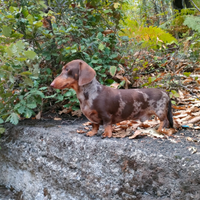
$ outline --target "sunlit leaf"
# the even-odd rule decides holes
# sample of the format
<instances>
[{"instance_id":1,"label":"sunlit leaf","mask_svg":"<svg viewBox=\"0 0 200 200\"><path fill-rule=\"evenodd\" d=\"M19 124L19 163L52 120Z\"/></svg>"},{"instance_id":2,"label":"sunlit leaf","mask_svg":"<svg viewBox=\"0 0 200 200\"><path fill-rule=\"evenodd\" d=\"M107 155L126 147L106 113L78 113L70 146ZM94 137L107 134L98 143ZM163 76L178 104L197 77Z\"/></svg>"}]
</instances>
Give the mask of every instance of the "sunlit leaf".
<instances>
[{"instance_id":1,"label":"sunlit leaf","mask_svg":"<svg viewBox=\"0 0 200 200\"><path fill-rule=\"evenodd\" d=\"M113 77L115 75L117 68L115 66L111 66L110 69L110 73Z\"/></svg>"},{"instance_id":2,"label":"sunlit leaf","mask_svg":"<svg viewBox=\"0 0 200 200\"><path fill-rule=\"evenodd\" d=\"M7 37L9 37L11 35L12 29L8 26L3 25L2 30L2 34Z\"/></svg>"},{"instance_id":3,"label":"sunlit leaf","mask_svg":"<svg viewBox=\"0 0 200 200\"><path fill-rule=\"evenodd\" d=\"M19 120L19 118L18 114L14 113L11 113L9 121L13 124L15 125L18 124Z\"/></svg>"},{"instance_id":4,"label":"sunlit leaf","mask_svg":"<svg viewBox=\"0 0 200 200\"><path fill-rule=\"evenodd\" d=\"M33 59L38 55L33 51L29 50L24 52L25 56L27 56L27 58L32 59Z\"/></svg>"}]
</instances>

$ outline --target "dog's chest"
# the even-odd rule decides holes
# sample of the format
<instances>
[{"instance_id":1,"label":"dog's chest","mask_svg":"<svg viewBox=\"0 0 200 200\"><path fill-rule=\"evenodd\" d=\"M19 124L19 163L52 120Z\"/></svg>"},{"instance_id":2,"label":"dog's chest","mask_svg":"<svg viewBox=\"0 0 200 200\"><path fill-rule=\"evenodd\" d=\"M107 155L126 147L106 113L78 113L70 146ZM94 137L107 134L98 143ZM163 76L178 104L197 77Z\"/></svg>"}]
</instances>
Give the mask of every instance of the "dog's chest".
<instances>
[{"instance_id":1,"label":"dog's chest","mask_svg":"<svg viewBox=\"0 0 200 200\"><path fill-rule=\"evenodd\" d=\"M99 123L98 115L96 111L95 111L93 107L94 107L93 103L96 98L98 98L100 90L101 90L101 85L95 80L94 80L89 84L81 87L79 93L77 95L78 98L80 103L80 107L83 114L91 121L95 123Z\"/></svg>"}]
</instances>

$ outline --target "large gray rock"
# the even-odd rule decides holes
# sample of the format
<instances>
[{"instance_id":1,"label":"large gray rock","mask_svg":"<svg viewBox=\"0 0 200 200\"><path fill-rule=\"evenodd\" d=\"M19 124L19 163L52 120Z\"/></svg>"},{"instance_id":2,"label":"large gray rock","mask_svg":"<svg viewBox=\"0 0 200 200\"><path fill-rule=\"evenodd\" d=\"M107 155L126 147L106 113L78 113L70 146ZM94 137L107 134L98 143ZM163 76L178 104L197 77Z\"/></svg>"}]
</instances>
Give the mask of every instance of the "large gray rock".
<instances>
[{"instance_id":1,"label":"large gray rock","mask_svg":"<svg viewBox=\"0 0 200 200\"><path fill-rule=\"evenodd\" d=\"M89 200L93 199L98 200L116 200L120 199L129 200L147 200L151 199L180 200L200 199L200 157L198 153L192 155L187 147L194 146L199 149L199 144L189 143L185 143L183 138L179 143L173 143L168 140L145 138L135 140L123 139L102 139L98 135L91 138L75 133L80 124L76 125L57 125L43 124L41 125L20 125L15 127L11 127L1 139L0 162L0 184L13 189L18 192L22 192L23 200Z\"/></svg>"}]
</instances>

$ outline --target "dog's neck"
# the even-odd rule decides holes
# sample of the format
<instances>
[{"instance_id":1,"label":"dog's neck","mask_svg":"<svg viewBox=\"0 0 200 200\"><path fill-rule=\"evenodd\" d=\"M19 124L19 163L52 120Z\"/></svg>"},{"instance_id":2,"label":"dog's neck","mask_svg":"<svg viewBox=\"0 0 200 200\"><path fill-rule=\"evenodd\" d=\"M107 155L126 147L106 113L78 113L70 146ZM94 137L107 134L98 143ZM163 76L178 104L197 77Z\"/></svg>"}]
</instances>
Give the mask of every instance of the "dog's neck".
<instances>
[{"instance_id":1,"label":"dog's neck","mask_svg":"<svg viewBox=\"0 0 200 200\"><path fill-rule=\"evenodd\" d=\"M85 85L81 86L79 86L79 89L77 93L77 96L79 100L93 100L99 93L102 89L102 85L96 80L96 77L94 77L92 81L89 83Z\"/></svg>"}]
</instances>

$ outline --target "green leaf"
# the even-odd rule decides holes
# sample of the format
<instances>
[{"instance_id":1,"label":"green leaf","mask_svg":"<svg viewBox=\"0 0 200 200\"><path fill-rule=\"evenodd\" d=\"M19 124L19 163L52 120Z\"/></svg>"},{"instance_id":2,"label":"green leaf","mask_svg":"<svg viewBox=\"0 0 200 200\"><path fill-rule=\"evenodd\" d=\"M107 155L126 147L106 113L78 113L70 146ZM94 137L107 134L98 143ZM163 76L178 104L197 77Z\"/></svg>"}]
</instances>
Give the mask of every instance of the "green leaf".
<instances>
[{"instance_id":1,"label":"green leaf","mask_svg":"<svg viewBox=\"0 0 200 200\"><path fill-rule=\"evenodd\" d=\"M20 73L20 75L31 75L33 74L29 71L25 71L25 72Z\"/></svg>"},{"instance_id":2,"label":"green leaf","mask_svg":"<svg viewBox=\"0 0 200 200\"><path fill-rule=\"evenodd\" d=\"M29 14L27 17L28 20L30 24L33 24L34 19L32 15Z\"/></svg>"},{"instance_id":3,"label":"green leaf","mask_svg":"<svg viewBox=\"0 0 200 200\"><path fill-rule=\"evenodd\" d=\"M9 57L12 57L13 55L13 53L10 47L8 46L5 50Z\"/></svg>"},{"instance_id":4,"label":"green leaf","mask_svg":"<svg viewBox=\"0 0 200 200\"><path fill-rule=\"evenodd\" d=\"M179 93L176 92L178 91L172 90L171 91L174 97L179 97Z\"/></svg>"},{"instance_id":5,"label":"green leaf","mask_svg":"<svg viewBox=\"0 0 200 200\"><path fill-rule=\"evenodd\" d=\"M26 77L24 80L25 84L26 84L32 87L33 85L33 81L29 78Z\"/></svg>"},{"instance_id":6,"label":"green leaf","mask_svg":"<svg viewBox=\"0 0 200 200\"><path fill-rule=\"evenodd\" d=\"M115 66L111 66L110 69L110 73L113 77L115 75L117 68Z\"/></svg>"},{"instance_id":7,"label":"green leaf","mask_svg":"<svg viewBox=\"0 0 200 200\"><path fill-rule=\"evenodd\" d=\"M9 121L13 124L15 125L18 124L19 120L19 118L18 114L14 113L10 113L12 114L8 117L10 117Z\"/></svg>"},{"instance_id":8,"label":"green leaf","mask_svg":"<svg viewBox=\"0 0 200 200\"><path fill-rule=\"evenodd\" d=\"M117 9L120 5L120 3L114 3L114 8Z\"/></svg>"},{"instance_id":9,"label":"green leaf","mask_svg":"<svg viewBox=\"0 0 200 200\"><path fill-rule=\"evenodd\" d=\"M27 108L26 107L25 116L26 118L30 118L32 116L33 112L33 111Z\"/></svg>"},{"instance_id":10,"label":"green leaf","mask_svg":"<svg viewBox=\"0 0 200 200\"><path fill-rule=\"evenodd\" d=\"M27 9L23 7L22 11L22 15L23 14L25 18L29 15L29 13Z\"/></svg>"},{"instance_id":11,"label":"green leaf","mask_svg":"<svg viewBox=\"0 0 200 200\"><path fill-rule=\"evenodd\" d=\"M0 126L0 134L4 133L5 132L5 128L1 128Z\"/></svg>"},{"instance_id":12,"label":"green leaf","mask_svg":"<svg viewBox=\"0 0 200 200\"><path fill-rule=\"evenodd\" d=\"M2 32L3 35L7 37L9 37L11 35L12 29L10 27L3 25Z\"/></svg>"},{"instance_id":13,"label":"green leaf","mask_svg":"<svg viewBox=\"0 0 200 200\"><path fill-rule=\"evenodd\" d=\"M21 57L19 58L14 58L17 60L21 62L25 61L26 60L28 59L26 58Z\"/></svg>"},{"instance_id":14,"label":"green leaf","mask_svg":"<svg viewBox=\"0 0 200 200\"><path fill-rule=\"evenodd\" d=\"M4 121L1 117L0 120L0 124L4 123Z\"/></svg>"},{"instance_id":15,"label":"green leaf","mask_svg":"<svg viewBox=\"0 0 200 200\"><path fill-rule=\"evenodd\" d=\"M116 58L118 55L117 53L112 53L114 54L110 55L110 59Z\"/></svg>"},{"instance_id":16,"label":"green leaf","mask_svg":"<svg viewBox=\"0 0 200 200\"><path fill-rule=\"evenodd\" d=\"M34 59L37 55L34 51L28 50L29 51L25 51L24 53L26 57L30 59Z\"/></svg>"},{"instance_id":17,"label":"green leaf","mask_svg":"<svg viewBox=\"0 0 200 200\"><path fill-rule=\"evenodd\" d=\"M72 95L72 94L70 90L68 91L63 95L67 97L73 96Z\"/></svg>"},{"instance_id":18,"label":"green leaf","mask_svg":"<svg viewBox=\"0 0 200 200\"><path fill-rule=\"evenodd\" d=\"M184 72L183 74L188 77L190 76L191 72Z\"/></svg>"},{"instance_id":19,"label":"green leaf","mask_svg":"<svg viewBox=\"0 0 200 200\"><path fill-rule=\"evenodd\" d=\"M13 82L14 84L15 80L12 74L9 74L9 80L12 84Z\"/></svg>"},{"instance_id":20,"label":"green leaf","mask_svg":"<svg viewBox=\"0 0 200 200\"><path fill-rule=\"evenodd\" d=\"M10 6L9 9L9 10L12 14L15 10L13 6Z\"/></svg>"},{"instance_id":21,"label":"green leaf","mask_svg":"<svg viewBox=\"0 0 200 200\"><path fill-rule=\"evenodd\" d=\"M118 87L119 88L123 86L124 86L125 82L125 80L121 81L121 82Z\"/></svg>"},{"instance_id":22,"label":"green leaf","mask_svg":"<svg viewBox=\"0 0 200 200\"><path fill-rule=\"evenodd\" d=\"M35 22L33 23L36 27L40 27L44 24L43 23L39 21L40 22Z\"/></svg>"},{"instance_id":23,"label":"green leaf","mask_svg":"<svg viewBox=\"0 0 200 200\"><path fill-rule=\"evenodd\" d=\"M97 35L97 38L101 40L103 39L103 35L100 31Z\"/></svg>"},{"instance_id":24,"label":"green leaf","mask_svg":"<svg viewBox=\"0 0 200 200\"><path fill-rule=\"evenodd\" d=\"M149 83L152 83L155 79L156 81L156 77L149 77L148 80Z\"/></svg>"},{"instance_id":25,"label":"green leaf","mask_svg":"<svg viewBox=\"0 0 200 200\"><path fill-rule=\"evenodd\" d=\"M28 71L20 73L22 75L28 75L26 76L32 75L32 73Z\"/></svg>"},{"instance_id":26,"label":"green leaf","mask_svg":"<svg viewBox=\"0 0 200 200\"><path fill-rule=\"evenodd\" d=\"M27 103L27 107L33 109L37 107L37 106L36 102L32 101L33 102Z\"/></svg>"},{"instance_id":27,"label":"green leaf","mask_svg":"<svg viewBox=\"0 0 200 200\"><path fill-rule=\"evenodd\" d=\"M20 114L24 113L24 111L26 107L21 105L17 110Z\"/></svg>"},{"instance_id":28,"label":"green leaf","mask_svg":"<svg viewBox=\"0 0 200 200\"><path fill-rule=\"evenodd\" d=\"M49 88L47 87L43 87L39 88L39 90L45 90Z\"/></svg>"},{"instance_id":29,"label":"green leaf","mask_svg":"<svg viewBox=\"0 0 200 200\"><path fill-rule=\"evenodd\" d=\"M22 40L20 40L15 43L17 44L15 44L18 50L18 51L22 52L22 50L24 50L25 45Z\"/></svg>"},{"instance_id":30,"label":"green leaf","mask_svg":"<svg viewBox=\"0 0 200 200\"><path fill-rule=\"evenodd\" d=\"M106 46L102 43L100 43L98 47L98 49L102 51L105 47Z\"/></svg>"},{"instance_id":31,"label":"green leaf","mask_svg":"<svg viewBox=\"0 0 200 200\"><path fill-rule=\"evenodd\" d=\"M176 103L176 102L172 100L171 102L174 106Z\"/></svg>"}]
</instances>

